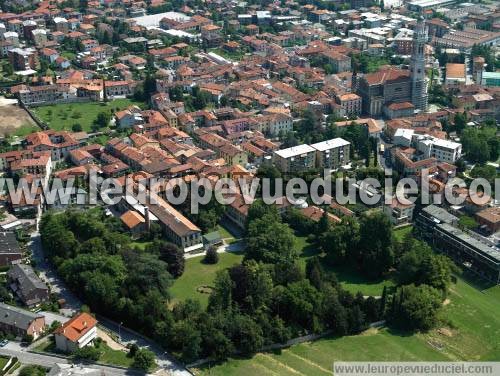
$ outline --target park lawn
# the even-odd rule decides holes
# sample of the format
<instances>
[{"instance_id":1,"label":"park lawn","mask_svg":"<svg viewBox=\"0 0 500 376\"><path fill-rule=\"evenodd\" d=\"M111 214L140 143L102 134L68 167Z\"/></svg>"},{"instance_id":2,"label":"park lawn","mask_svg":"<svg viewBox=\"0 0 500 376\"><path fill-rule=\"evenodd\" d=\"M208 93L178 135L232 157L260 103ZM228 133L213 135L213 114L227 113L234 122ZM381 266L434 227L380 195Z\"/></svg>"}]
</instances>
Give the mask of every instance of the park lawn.
<instances>
[{"instance_id":1,"label":"park lawn","mask_svg":"<svg viewBox=\"0 0 500 376\"><path fill-rule=\"evenodd\" d=\"M116 99L107 103L101 102L69 103L52 105L33 108L32 111L53 130L67 130L71 131L73 125L77 123L82 126L83 131L92 132L92 124L100 112L104 112L112 110L116 112L124 109L132 105L142 105L143 103L128 99Z\"/></svg>"},{"instance_id":2,"label":"park lawn","mask_svg":"<svg viewBox=\"0 0 500 376\"><path fill-rule=\"evenodd\" d=\"M203 307L207 305L209 294L197 292L197 287L206 286L212 287L217 271L225 269L241 262L243 258L243 253L219 253L219 261L216 265L211 265L203 263L204 255L197 257L186 259L185 269L183 275L176 280L170 290L170 292L174 301L181 301L189 298L200 301Z\"/></svg>"},{"instance_id":3,"label":"park lawn","mask_svg":"<svg viewBox=\"0 0 500 376\"><path fill-rule=\"evenodd\" d=\"M314 375L331 374L332 362L339 361L481 361L499 360L500 354L500 287L496 286L484 290L480 290L468 284L465 279L459 278L456 285L452 285L449 297L450 303L445 305L443 318L450 321L454 328L439 328L425 334L419 333L415 334L393 331L387 328L379 329L370 329L360 335L337 338L328 338L301 344L273 353L260 353L249 359L231 359L221 364L201 367L196 374L205 375L271 375Z\"/></svg>"}]
</instances>

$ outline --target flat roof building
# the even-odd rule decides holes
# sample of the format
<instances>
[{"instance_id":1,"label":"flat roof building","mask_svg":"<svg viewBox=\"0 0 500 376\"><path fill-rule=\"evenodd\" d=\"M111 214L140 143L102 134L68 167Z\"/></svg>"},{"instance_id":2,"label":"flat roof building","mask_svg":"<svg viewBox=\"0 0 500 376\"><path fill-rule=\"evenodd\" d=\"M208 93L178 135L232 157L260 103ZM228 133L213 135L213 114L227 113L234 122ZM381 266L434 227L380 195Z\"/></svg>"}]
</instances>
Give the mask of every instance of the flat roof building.
<instances>
[{"instance_id":1,"label":"flat roof building","mask_svg":"<svg viewBox=\"0 0 500 376\"><path fill-rule=\"evenodd\" d=\"M305 144L275 151L273 155L273 162L279 170L285 173L306 171L315 167L316 159L315 160L316 153L316 149L306 144Z\"/></svg>"},{"instance_id":2,"label":"flat roof building","mask_svg":"<svg viewBox=\"0 0 500 376\"><path fill-rule=\"evenodd\" d=\"M332 170L336 170L350 163L350 142L347 141L341 138L335 138L329 140L310 145L314 149L316 150L316 167L320 168L324 168Z\"/></svg>"}]
</instances>

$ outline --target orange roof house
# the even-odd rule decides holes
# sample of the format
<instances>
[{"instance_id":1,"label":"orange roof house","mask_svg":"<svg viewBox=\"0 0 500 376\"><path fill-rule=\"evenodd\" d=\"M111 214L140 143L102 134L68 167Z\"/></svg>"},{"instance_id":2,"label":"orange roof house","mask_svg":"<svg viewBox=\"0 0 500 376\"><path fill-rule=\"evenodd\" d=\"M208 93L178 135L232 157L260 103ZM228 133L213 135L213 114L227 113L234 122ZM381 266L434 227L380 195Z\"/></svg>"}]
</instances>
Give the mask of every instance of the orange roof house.
<instances>
[{"instance_id":1,"label":"orange roof house","mask_svg":"<svg viewBox=\"0 0 500 376\"><path fill-rule=\"evenodd\" d=\"M97 337L97 332L96 328L97 324L97 320L88 313L80 313L65 323L54 331L54 334L56 342L56 347L60 350L66 352L72 352L89 344Z\"/></svg>"}]
</instances>

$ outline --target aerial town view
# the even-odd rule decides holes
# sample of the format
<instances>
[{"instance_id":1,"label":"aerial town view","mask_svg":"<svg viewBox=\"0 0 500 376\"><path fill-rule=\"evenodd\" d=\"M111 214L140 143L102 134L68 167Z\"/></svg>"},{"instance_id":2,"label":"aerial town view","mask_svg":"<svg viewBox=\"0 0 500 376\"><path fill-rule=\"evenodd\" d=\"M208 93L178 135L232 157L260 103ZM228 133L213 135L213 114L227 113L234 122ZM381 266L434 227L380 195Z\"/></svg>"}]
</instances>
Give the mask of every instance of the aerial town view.
<instances>
[{"instance_id":1,"label":"aerial town view","mask_svg":"<svg viewBox=\"0 0 500 376\"><path fill-rule=\"evenodd\" d=\"M87 0L0 0L0 376L99 376L172 375L267 376L500 375L500 196L500 62L500 0Z\"/></svg>"}]
</instances>

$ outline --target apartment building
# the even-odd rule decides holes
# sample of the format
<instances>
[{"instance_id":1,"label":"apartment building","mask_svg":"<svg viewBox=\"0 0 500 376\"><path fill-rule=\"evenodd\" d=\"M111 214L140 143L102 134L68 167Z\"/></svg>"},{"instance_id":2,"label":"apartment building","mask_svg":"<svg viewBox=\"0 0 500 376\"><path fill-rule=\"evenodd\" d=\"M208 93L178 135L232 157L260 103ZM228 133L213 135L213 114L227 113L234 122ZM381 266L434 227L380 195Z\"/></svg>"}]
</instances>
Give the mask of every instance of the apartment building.
<instances>
[{"instance_id":1,"label":"apartment building","mask_svg":"<svg viewBox=\"0 0 500 376\"><path fill-rule=\"evenodd\" d=\"M341 138L336 138L310 145L314 149L316 150L316 167L324 169L336 170L350 163L350 142L347 141Z\"/></svg>"},{"instance_id":2,"label":"apartment building","mask_svg":"<svg viewBox=\"0 0 500 376\"><path fill-rule=\"evenodd\" d=\"M454 163L460 158L462 150L462 145L458 143L452 141L440 139L429 136L423 136L418 138L417 143L417 150L423 153L426 158L436 158L438 161L443 162Z\"/></svg>"},{"instance_id":3,"label":"apartment building","mask_svg":"<svg viewBox=\"0 0 500 376\"><path fill-rule=\"evenodd\" d=\"M273 162L280 171L286 173L297 173L306 171L315 168L316 162L316 149L306 144L305 144L275 151L273 155Z\"/></svg>"},{"instance_id":4,"label":"apartment building","mask_svg":"<svg viewBox=\"0 0 500 376\"><path fill-rule=\"evenodd\" d=\"M38 64L38 55L36 50L32 48L24 48L26 49L18 48L13 48L8 52L9 60L12 66L15 71L21 71L33 69L36 69Z\"/></svg>"},{"instance_id":5,"label":"apartment building","mask_svg":"<svg viewBox=\"0 0 500 376\"><path fill-rule=\"evenodd\" d=\"M361 114L362 108L362 99L359 95L352 93L340 95L337 99L338 104L341 106L343 114L344 115L349 117L358 116Z\"/></svg>"}]
</instances>

